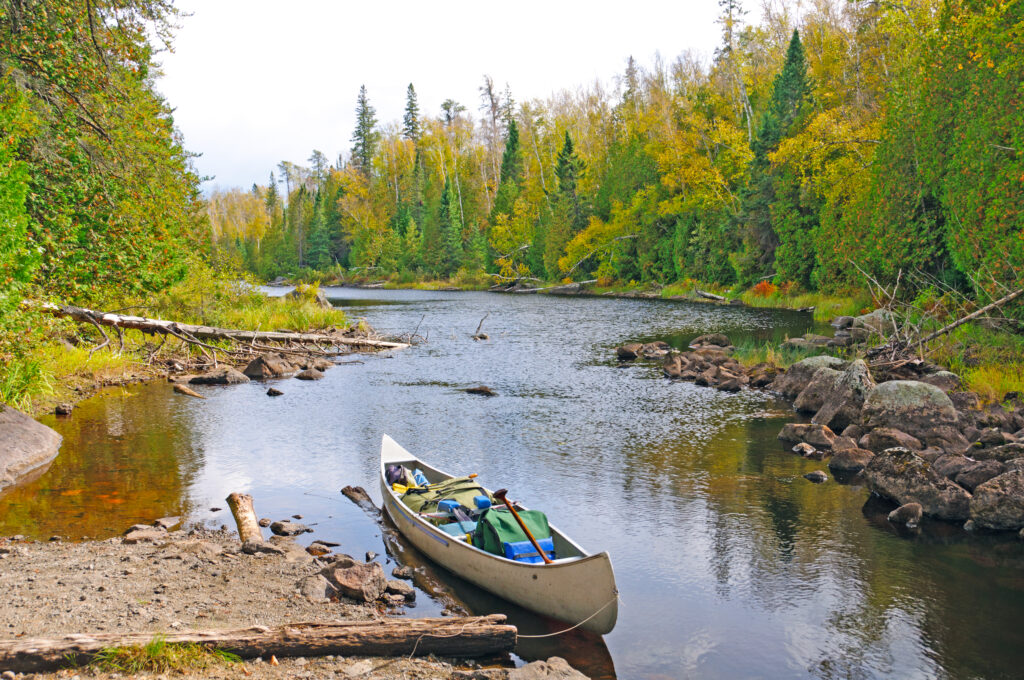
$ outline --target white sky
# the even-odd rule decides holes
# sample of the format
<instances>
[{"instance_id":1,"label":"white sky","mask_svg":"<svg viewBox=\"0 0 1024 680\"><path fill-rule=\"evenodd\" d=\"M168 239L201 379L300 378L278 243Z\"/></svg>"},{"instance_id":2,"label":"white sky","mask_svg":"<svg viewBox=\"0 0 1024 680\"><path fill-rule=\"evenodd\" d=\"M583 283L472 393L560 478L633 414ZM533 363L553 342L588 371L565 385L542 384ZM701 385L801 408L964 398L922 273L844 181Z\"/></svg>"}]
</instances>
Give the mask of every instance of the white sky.
<instances>
[{"instance_id":1,"label":"white sky","mask_svg":"<svg viewBox=\"0 0 1024 680\"><path fill-rule=\"evenodd\" d=\"M601 80L611 87L631 54L643 65L649 65L657 52L668 62L690 48L710 56L719 38L717 0L558 1L474 2L295 0L288 2L257 0L181 0L176 4L187 13L174 42L174 53L159 55L165 73L158 86L170 103L189 150L203 154L195 163L201 174L216 176L205 188L264 184L281 159L304 165L313 148L323 151L332 162L351 147L355 103L360 85L364 83L381 124L401 120L407 85L412 82L418 93L421 115L438 116L441 102L452 97L479 119L479 91L485 73L491 75L500 91L509 83L515 100L524 101Z\"/></svg>"}]
</instances>

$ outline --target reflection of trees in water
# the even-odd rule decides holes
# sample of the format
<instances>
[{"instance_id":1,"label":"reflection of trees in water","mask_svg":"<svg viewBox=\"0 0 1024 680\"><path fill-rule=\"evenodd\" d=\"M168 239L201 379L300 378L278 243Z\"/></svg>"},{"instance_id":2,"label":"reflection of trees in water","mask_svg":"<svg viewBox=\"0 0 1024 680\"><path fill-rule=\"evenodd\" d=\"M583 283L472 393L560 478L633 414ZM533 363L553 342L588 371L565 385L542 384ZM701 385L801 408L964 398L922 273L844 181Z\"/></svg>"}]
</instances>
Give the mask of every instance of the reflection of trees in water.
<instances>
[{"instance_id":1,"label":"reflection of trees in water","mask_svg":"<svg viewBox=\"0 0 1024 680\"><path fill-rule=\"evenodd\" d=\"M64 438L59 455L50 468L36 481L15 489L0 502L0 534L19 533L38 538L60 535L75 538L86 536L97 538L121 534L129 525L163 516L187 513L189 509L186 491L202 467L202 458L196 451L187 419L177 416L185 403L173 397L166 385L155 383L126 389L109 390L78 405L72 418L48 421Z\"/></svg>"}]
</instances>

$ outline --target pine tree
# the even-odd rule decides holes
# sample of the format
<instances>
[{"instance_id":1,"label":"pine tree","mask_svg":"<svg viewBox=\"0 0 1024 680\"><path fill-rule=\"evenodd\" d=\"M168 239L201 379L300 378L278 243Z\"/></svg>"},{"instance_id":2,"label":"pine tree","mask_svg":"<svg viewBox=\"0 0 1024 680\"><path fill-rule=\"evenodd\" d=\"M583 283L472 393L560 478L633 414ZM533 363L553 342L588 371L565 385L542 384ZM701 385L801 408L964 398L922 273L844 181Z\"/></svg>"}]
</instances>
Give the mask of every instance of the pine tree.
<instances>
[{"instance_id":1,"label":"pine tree","mask_svg":"<svg viewBox=\"0 0 1024 680\"><path fill-rule=\"evenodd\" d=\"M369 176L372 169L372 161L381 134L376 129L377 121L374 109L369 102L365 85L361 85L357 101L356 113L357 123L351 140L354 144L351 151L353 164L365 175Z\"/></svg>"},{"instance_id":2,"label":"pine tree","mask_svg":"<svg viewBox=\"0 0 1024 680\"><path fill-rule=\"evenodd\" d=\"M412 82L407 86L407 97L406 106L403 118L403 137L416 143L419 141L420 135L419 109L417 95Z\"/></svg>"},{"instance_id":3,"label":"pine tree","mask_svg":"<svg viewBox=\"0 0 1024 680\"><path fill-rule=\"evenodd\" d=\"M798 31L794 30L788 49L784 66L774 82L771 100L762 117L752 145L754 157L750 167L750 180L743 197L742 216L745 227L745 251L739 262L741 280L747 284L772 273L776 263L776 250L780 243L778 235L773 226L772 206L777 200L777 187L781 171L772 167L769 157L778 148L781 141L794 131L808 104L810 89L804 52ZM810 226L799 220L790 220L791 227L804 230Z\"/></svg>"},{"instance_id":4,"label":"pine tree","mask_svg":"<svg viewBox=\"0 0 1024 680\"><path fill-rule=\"evenodd\" d=\"M556 262L564 255L565 246L573 237L587 226L588 212L578 192L578 181L585 168L585 164L576 153L569 133L566 130L562 147L557 157L555 172L558 182L558 190L550 216L549 225L546 232L543 258L545 268L549 277L553 278L561 274Z\"/></svg>"}]
</instances>

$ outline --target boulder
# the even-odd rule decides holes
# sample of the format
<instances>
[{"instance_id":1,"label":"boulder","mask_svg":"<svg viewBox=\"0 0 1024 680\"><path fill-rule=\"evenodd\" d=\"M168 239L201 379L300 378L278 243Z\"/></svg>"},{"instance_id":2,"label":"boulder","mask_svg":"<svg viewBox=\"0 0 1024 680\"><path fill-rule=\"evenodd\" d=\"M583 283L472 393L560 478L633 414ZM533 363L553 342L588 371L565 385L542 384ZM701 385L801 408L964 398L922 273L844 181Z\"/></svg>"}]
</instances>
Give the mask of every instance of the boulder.
<instances>
[{"instance_id":1,"label":"boulder","mask_svg":"<svg viewBox=\"0 0 1024 680\"><path fill-rule=\"evenodd\" d=\"M58 453L62 438L57 432L35 420L26 414L11 407L0 404L0 490L12 485L28 474L37 471L52 462Z\"/></svg>"},{"instance_id":2,"label":"boulder","mask_svg":"<svg viewBox=\"0 0 1024 680\"><path fill-rule=\"evenodd\" d=\"M875 454L868 450L856 448L834 452L828 464L829 468L840 471L849 472L853 472L861 470L874 458Z\"/></svg>"},{"instance_id":3,"label":"boulder","mask_svg":"<svg viewBox=\"0 0 1024 680\"><path fill-rule=\"evenodd\" d=\"M639 343L629 343L615 349L618 360L632 360L638 357L643 345Z\"/></svg>"},{"instance_id":4,"label":"boulder","mask_svg":"<svg viewBox=\"0 0 1024 680\"><path fill-rule=\"evenodd\" d=\"M698 336L689 343L690 348L697 348L709 346L726 347L732 347L733 344L728 337L723 334L715 333Z\"/></svg>"},{"instance_id":5,"label":"boulder","mask_svg":"<svg viewBox=\"0 0 1024 680\"><path fill-rule=\"evenodd\" d=\"M322 379L324 375L321 371L314 368L309 368L298 373L295 377L300 380L305 380L309 381Z\"/></svg>"},{"instance_id":6,"label":"boulder","mask_svg":"<svg viewBox=\"0 0 1024 680\"><path fill-rule=\"evenodd\" d=\"M979 395L973 392L955 392L949 392L948 395L957 410L961 412L976 410L980 409L980 399Z\"/></svg>"},{"instance_id":7,"label":"boulder","mask_svg":"<svg viewBox=\"0 0 1024 680\"><path fill-rule=\"evenodd\" d=\"M988 427L978 432L977 441L988 447L997 447L1016 442L1016 437L993 427Z\"/></svg>"},{"instance_id":8,"label":"boulder","mask_svg":"<svg viewBox=\"0 0 1024 680\"><path fill-rule=\"evenodd\" d=\"M875 333L886 335L893 331L893 316L890 311L883 309L877 309L869 313L854 318L852 327L857 328L863 328Z\"/></svg>"},{"instance_id":9,"label":"boulder","mask_svg":"<svg viewBox=\"0 0 1024 680\"><path fill-rule=\"evenodd\" d=\"M849 437L839 436L833 441L832 448L833 452L837 452L847 450L859 448L856 441Z\"/></svg>"},{"instance_id":10,"label":"boulder","mask_svg":"<svg viewBox=\"0 0 1024 680\"><path fill-rule=\"evenodd\" d=\"M732 393L739 392L742 388L743 382L738 378L734 376L732 377L728 377L724 379L716 386L719 390Z\"/></svg>"},{"instance_id":11,"label":"boulder","mask_svg":"<svg viewBox=\"0 0 1024 680\"><path fill-rule=\"evenodd\" d=\"M656 342L647 343L642 346L640 351L640 355L646 358L655 358L665 356L671 349L670 345L663 341L654 341Z\"/></svg>"},{"instance_id":12,"label":"boulder","mask_svg":"<svg viewBox=\"0 0 1024 680\"><path fill-rule=\"evenodd\" d=\"M975 461L960 454L944 454L934 460L931 464L936 473L951 480L971 466Z\"/></svg>"},{"instance_id":13,"label":"boulder","mask_svg":"<svg viewBox=\"0 0 1024 680\"><path fill-rule=\"evenodd\" d=\"M552 657L545 661L534 661L519 668L509 669L508 674L508 680L587 680L587 676L572 668L566 660L560 657Z\"/></svg>"},{"instance_id":14,"label":"boulder","mask_svg":"<svg viewBox=\"0 0 1024 680\"><path fill-rule=\"evenodd\" d=\"M369 563L361 563L346 555L342 555L331 564L323 568L321 573L342 595L364 602L374 602L387 592L387 582L381 565L375 562Z\"/></svg>"},{"instance_id":15,"label":"boulder","mask_svg":"<svg viewBox=\"0 0 1024 680\"><path fill-rule=\"evenodd\" d=\"M917 452L925 448L919 440L906 433L892 427L880 427L869 432L862 437L859 442L859 447L878 453L890 448L899 447L906 448Z\"/></svg>"},{"instance_id":16,"label":"boulder","mask_svg":"<svg viewBox=\"0 0 1024 680\"><path fill-rule=\"evenodd\" d=\"M388 580L386 583L386 591L390 594L399 595L403 597L405 601L410 602L415 601L416 593L414 587L410 584L401 580Z\"/></svg>"},{"instance_id":17,"label":"boulder","mask_svg":"<svg viewBox=\"0 0 1024 680\"><path fill-rule=\"evenodd\" d=\"M896 524L902 524L911 528L915 527L919 524L923 514L923 507L918 503L912 502L903 505L889 513L887 517L888 521Z\"/></svg>"},{"instance_id":18,"label":"boulder","mask_svg":"<svg viewBox=\"0 0 1024 680\"><path fill-rule=\"evenodd\" d=\"M762 363L756 365L749 370L749 383L752 388L762 388L768 386L775 380L778 375L778 368L772 364Z\"/></svg>"},{"instance_id":19,"label":"boulder","mask_svg":"<svg viewBox=\"0 0 1024 680\"><path fill-rule=\"evenodd\" d=\"M680 379L683 369L683 360L680 354L676 353L668 353L665 358L662 365L663 371L666 377L673 379Z\"/></svg>"},{"instance_id":20,"label":"boulder","mask_svg":"<svg viewBox=\"0 0 1024 680\"><path fill-rule=\"evenodd\" d=\"M895 380L880 384L867 395L862 412L862 424L869 428L890 427L904 432L931 446L937 446L951 453L963 453L970 445L957 428L957 413L949 397L935 386L915 381Z\"/></svg>"},{"instance_id":21,"label":"boulder","mask_svg":"<svg viewBox=\"0 0 1024 680\"><path fill-rule=\"evenodd\" d=\"M805 358L794 364L771 384L770 389L789 399L795 398L809 383L818 369L825 367L835 370L842 370L845 366L845 362L838 358L826 355Z\"/></svg>"},{"instance_id":22,"label":"boulder","mask_svg":"<svg viewBox=\"0 0 1024 680\"><path fill-rule=\"evenodd\" d=\"M929 447L917 452L916 452L918 456L930 463L934 463L940 457L947 455L942 449L935 447Z\"/></svg>"},{"instance_id":23,"label":"boulder","mask_svg":"<svg viewBox=\"0 0 1024 680\"><path fill-rule=\"evenodd\" d=\"M818 449L831 449L837 436L828 427L819 425L794 423L787 423L777 436L781 441L790 442L805 442Z\"/></svg>"},{"instance_id":24,"label":"boulder","mask_svg":"<svg viewBox=\"0 0 1024 680\"><path fill-rule=\"evenodd\" d=\"M860 422L862 407L867 396L876 386L866 363L859 359L852 362L841 374L825 387L821 406L812 419L812 423L827 425L835 431L840 431L847 426ZM817 372L812 382L818 378Z\"/></svg>"},{"instance_id":25,"label":"boulder","mask_svg":"<svg viewBox=\"0 0 1024 680\"><path fill-rule=\"evenodd\" d=\"M250 378L232 367L223 367L223 368L193 377L188 381L192 384L219 385L228 385L245 383L250 382Z\"/></svg>"},{"instance_id":26,"label":"boulder","mask_svg":"<svg viewBox=\"0 0 1024 680\"><path fill-rule=\"evenodd\" d=\"M971 494L938 473L926 461L905 448L892 448L877 455L863 468L870 491L901 505L912 502L920 503L924 513L945 520L960 521L968 519Z\"/></svg>"},{"instance_id":27,"label":"boulder","mask_svg":"<svg viewBox=\"0 0 1024 680\"><path fill-rule=\"evenodd\" d=\"M1003 463L993 460L987 460L985 461L974 461L958 473L954 478L955 482L969 491L974 492L977 487L991 479L1004 473L1007 468Z\"/></svg>"},{"instance_id":28,"label":"boulder","mask_svg":"<svg viewBox=\"0 0 1024 680\"><path fill-rule=\"evenodd\" d=\"M396 565L392 570L392 576L398 579L412 580L414 573L411 567L402 565Z\"/></svg>"},{"instance_id":29,"label":"boulder","mask_svg":"<svg viewBox=\"0 0 1024 680\"><path fill-rule=\"evenodd\" d=\"M804 457L809 457L817 452L815 448L809 444L801 442L792 447L792 451Z\"/></svg>"},{"instance_id":30,"label":"boulder","mask_svg":"<svg viewBox=\"0 0 1024 680\"><path fill-rule=\"evenodd\" d=\"M847 329L853 326L854 321L854 317L850 316L840 316L833 319L830 323L831 326L837 329Z\"/></svg>"},{"instance_id":31,"label":"boulder","mask_svg":"<svg viewBox=\"0 0 1024 680\"><path fill-rule=\"evenodd\" d=\"M985 482L977 487L970 502L970 517L977 526L998 530L1016 530L1024 528L1024 471L1016 469L1004 473Z\"/></svg>"},{"instance_id":32,"label":"boulder","mask_svg":"<svg viewBox=\"0 0 1024 680\"><path fill-rule=\"evenodd\" d=\"M962 382L959 376L949 371L938 371L938 372L920 377L920 381L937 387L947 393L953 392L960 389Z\"/></svg>"},{"instance_id":33,"label":"boulder","mask_svg":"<svg viewBox=\"0 0 1024 680\"><path fill-rule=\"evenodd\" d=\"M307 286L300 284L296 289L286 294L285 297L291 299L309 299L323 309L334 309L328 298L324 290L317 287Z\"/></svg>"},{"instance_id":34,"label":"boulder","mask_svg":"<svg viewBox=\"0 0 1024 680\"><path fill-rule=\"evenodd\" d=\"M312 602L321 602L328 599L338 592L331 583L321 574L313 574L303 578L298 582L297 587L302 595Z\"/></svg>"},{"instance_id":35,"label":"boulder","mask_svg":"<svg viewBox=\"0 0 1024 680\"><path fill-rule=\"evenodd\" d=\"M857 424L852 424L843 429L841 433L842 436L851 438L855 441L859 441L860 439L866 432L864 428Z\"/></svg>"},{"instance_id":36,"label":"boulder","mask_svg":"<svg viewBox=\"0 0 1024 680\"><path fill-rule=\"evenodd\" d=\"M1024 457L1024 444L1020 443L1011 443L992 448L976 449L971 449L971 456L978 460L994 460L1004 462L1019 458Z\"/></svg>"},{"instance_id":37,"label":"boulder","mask_svg":"<svg viewBox=\"0 0 1024 680\"><path fill-rule=\"evenodd\" d=\"M291 536L300 535L308 532L312 532L312 529L300 523L288 521L278 521L272 523L270 526L271 531L278 536Z\"/></svg>"},{"instance_id":38,"label":"boulder","mask_svg":"<svg viewBox=\"0 0 1024 680\"><path fill-rule=\"evenodd\" d=\"M816 371L807 385L797 396L794 402L794 407L799 411L810 413L814 413L822 408L826 395L832 392L837 381L841 374L839 371L823 366Z\"/></svg>"},{"instance_id":39,"label":"boulder","mask_svg":"<svg viewBox=\"0 0 1024 680\"><path fill-rule=\"evenodd\" d=\"M250 379L257 380L280 377L291 374L295 371L294 367L278 354L274 353L268 353L260 356L254 359L243 369L242 373Z\"/></svg>"}]
</instances>

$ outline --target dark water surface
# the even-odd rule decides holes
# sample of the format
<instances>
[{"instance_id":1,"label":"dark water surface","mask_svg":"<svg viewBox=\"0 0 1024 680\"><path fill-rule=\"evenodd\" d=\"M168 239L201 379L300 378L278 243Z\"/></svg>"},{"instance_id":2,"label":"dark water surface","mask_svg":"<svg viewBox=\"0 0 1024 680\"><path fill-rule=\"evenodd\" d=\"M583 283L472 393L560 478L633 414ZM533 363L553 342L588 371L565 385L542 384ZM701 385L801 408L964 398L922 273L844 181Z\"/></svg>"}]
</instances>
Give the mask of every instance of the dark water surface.
<instances>
[{"instance_id":1,"label":"dark water surface","mask_svg":"<svg viewBox=\"0 0 1024 680\"><path fill-rule=\"evenodd\" d=\"M317 531L306 537L340 541L347 553L384 552L378 527L337 491L347 484L363 485L376 499L380 435L385 432L427 461L454 473L478 472L484 483L545 512L586 549L611 553L621 595L619 626L603 640L581 634L525 641L519 651L525 659L560 654L594 677L647 678L1010 678L1024 675L1024 546L1015 538L969 536L956 527L930 522L917 534L898 534L885 520L886 507L857 485L807 483L800 475L825 466L785 452L774 437L792 413L789 405L752 391L732 395L664 379L650 366L617 367L611 349L628 340L665 338L680 345L703 331L725 332L733 338L777 339L811 329L809 314L642 300L508 296L479 293L327 289L336 304L383 332L408 333L418 326L428 343L331 369L320 382L278 381L285 396L268 399L265 384L204 388L205 402L174 395L167 384L142 385L86 402L69 418L49 422L66 437L59 459L38 480L0 497L0 534L109 537L135 522L183 512L192 522L233 525L223 499L233 490L253 493L259 515L278 519L299 512ZM524 613L442 572L453 593L477 612L509 611L523 633L544 634L561 626ZM441 605L422 596L412 616L437 615ZM459 391L480 383L500 394L488 399ZM488 312L483 328L492 340L474 343L469 336ZM408 550L402 560L419 562Z\"/></svg>"}]
</instances>

